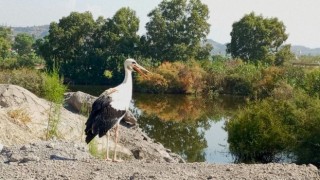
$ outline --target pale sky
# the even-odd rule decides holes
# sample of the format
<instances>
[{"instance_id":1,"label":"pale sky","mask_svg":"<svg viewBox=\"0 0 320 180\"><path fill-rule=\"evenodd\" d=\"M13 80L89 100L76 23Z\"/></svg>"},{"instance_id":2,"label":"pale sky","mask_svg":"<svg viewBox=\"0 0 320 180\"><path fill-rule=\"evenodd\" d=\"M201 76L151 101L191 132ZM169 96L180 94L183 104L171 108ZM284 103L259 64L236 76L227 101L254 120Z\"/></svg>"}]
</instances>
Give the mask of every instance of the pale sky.
<instances>
[{"instance_id":1,"label":"pale sky","mask_svg":"<svg viewBox=\"0 0 320 180\"><path fill-rule=\"evenodd\" d=\"M312 48L320 48L320 0L201 0L209 7L210 13L209 23L211 24L211 30L208 38L216 41L220 43L226 43L230 42L230 34L233 23L240 20L244 15L254 11L257 15L261 15L265 17L276 17L285 24L289 37L286 43L290 43L294 45L303 45ZM67 16L73 11L81 12L90 11L95 17L102 16L105 18L110 18L122 7L129 7L135 11L140 20L140 36L146 32L145 25L150 19L146 15L159 4L162 0L0 0L0 25L15 26L24 26L45 25L49 24L53 21L58 22L62 17Z\"/></svg>"}]
</instances>

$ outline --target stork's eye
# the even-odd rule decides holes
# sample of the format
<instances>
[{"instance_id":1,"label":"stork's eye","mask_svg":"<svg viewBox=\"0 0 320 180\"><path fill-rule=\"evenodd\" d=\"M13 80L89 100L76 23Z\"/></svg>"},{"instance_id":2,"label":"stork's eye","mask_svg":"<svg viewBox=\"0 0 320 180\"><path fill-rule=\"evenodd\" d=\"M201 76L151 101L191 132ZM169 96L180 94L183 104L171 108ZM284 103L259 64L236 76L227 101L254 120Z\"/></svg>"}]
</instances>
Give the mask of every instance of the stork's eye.
<instances>
[{"instance_id":1,"label":"stork's eye","mask_svg":"<svg viewBox=\"0 0 320 180\"><path fill-rule=\"evenodd\" d=\"M136 64L137 63L133 61L132 64Z\"/></svg>"}]
</instances>

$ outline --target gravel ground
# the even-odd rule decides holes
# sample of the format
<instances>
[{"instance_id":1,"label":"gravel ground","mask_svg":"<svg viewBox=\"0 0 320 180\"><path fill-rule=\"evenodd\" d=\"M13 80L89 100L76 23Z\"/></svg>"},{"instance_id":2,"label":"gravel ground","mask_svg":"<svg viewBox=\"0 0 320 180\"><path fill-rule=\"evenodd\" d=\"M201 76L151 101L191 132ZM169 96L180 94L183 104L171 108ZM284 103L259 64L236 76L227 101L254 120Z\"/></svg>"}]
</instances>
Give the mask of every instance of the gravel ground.
<instances>
[{"instance_id":1,"label":"gravel ground","mask_svg":"<svg viewBox=\"0 0 320 180\"><path fill-rule=\"evenodd\" d=\"M197 163L175 163L133 160L116 163L93 158L89 153L85 144L77 144L66 142L51 142L43 141L45 142L34 143L21 146L9 147L3 147L0 156L0 179L93 179L179 179L278 179L287 179L285 180L295 179L299 180L320 179L319 171L316 166L310 165L282 164L275 163L265 164L219 164Z\"/></svg>"}]
</instances>

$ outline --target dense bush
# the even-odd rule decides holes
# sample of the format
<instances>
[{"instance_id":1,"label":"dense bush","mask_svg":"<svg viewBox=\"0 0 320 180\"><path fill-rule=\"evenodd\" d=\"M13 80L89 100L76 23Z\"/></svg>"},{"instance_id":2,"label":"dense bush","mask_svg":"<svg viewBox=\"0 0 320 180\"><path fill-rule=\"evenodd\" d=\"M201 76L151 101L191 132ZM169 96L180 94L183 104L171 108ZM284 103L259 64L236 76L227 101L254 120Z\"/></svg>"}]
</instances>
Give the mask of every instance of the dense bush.
<instances>
[{"instance_id":1,"label":"dense bush","mask_svg":"<svg viewBox=\"0 0 320 180\"><path fill-rule=\"evenodd\" d=\"M303 87L310 95L320 97L320 70L318 69L314 69L316 70L311 70L310 72L306 73L305 82Z\"/></svg>"},{"instance_id":2,"label":"dense bush","mask_svg":"<svg viewBox=\"0 0 320 180\"><path fill-rule=\"evenodd\" d=\"M235 155L237 161L242 162L271 162L278 161L279 154L283 152L293 153L296 157L298 164L301 157L301 148L307 149L313 153L315 149L320 143L320 125L320 100L311 97L301 91L296 91L290 99L288 96L276 96L275 93L279 93L279 90L272 92L272 96L260 101L255 101L254 103L250 103L245 109L241 110L225 125L228 132L228 141L230 144L230 152Z\"/></svg>"},{"instance_id":3,"label":"dense bush","mask_svg":"<svg viewBox=\"0 0 320 180\"><path fill-rule=\"evenodd\" d=\"M66 88L63 84L57 72L49 73L45 73L38 70L26 68L20 68L22 69L6 70L2 70L0 73L0 83L3 84L12 84L17 85L23 87L37 95L37 96L45 98L50 101L56 102L61 102L63 99L63 94L66 89Z\"/></svg>"},{"instance_id":4,"label":"dense bush","mask_svg":"<svg viewBox=\"0 0 320 180\"><path fill-rule=\"evenodd\" d=\"M42 94L43 75L40 71L32 69L24 68L20 69L10 70L1 70L0 75L0 83L5 84L14 84L25 88L39 96L43 95Z\"/></svg>"},{"instance_id":5,"label":"dense bush","mask_svg":"<svg viewBox=\"0 0 320 180\"><path fill-rule=\"evenodd\" d=\"M183 93L188 94L201 92L205 87L205 82L204 80L205 72L200 66L197 62L191 61L187 63L177 62L172 63L166 62L161 64L160 66L153 70L153 74L149 75L148 79L141 77L137 77L137 90L145 92L162 93L166 92L167 93Z\"/></svg>"}]
</instances>

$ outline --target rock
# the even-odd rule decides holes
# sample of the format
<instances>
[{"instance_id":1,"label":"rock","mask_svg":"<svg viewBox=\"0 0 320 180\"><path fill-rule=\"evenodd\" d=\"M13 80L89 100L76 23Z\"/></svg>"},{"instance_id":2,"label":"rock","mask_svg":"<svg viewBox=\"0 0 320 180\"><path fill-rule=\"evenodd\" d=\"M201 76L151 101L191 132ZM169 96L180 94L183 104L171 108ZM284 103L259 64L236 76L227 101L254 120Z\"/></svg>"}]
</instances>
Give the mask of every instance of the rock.
<instances>
[{"instance_id":1,"label":"rock","mask_svg":"<svg viewBox=\"0 0 320 180\"><path fill-rule=\"evenodd\" d=\"M81 112L86 111L88 112L91 111L91 107L93 103L97 97L92 96L88 94L84 93L80 91L78 91L73 93L71 92L65 94L65 102L70 106L77 112Z\"/></svg>"},{"instance_id":2,"label":"rock","mask_svg":"<svg viewBox=\"0 0 320 180\"><path fill-rule=\"evenodd\" d=\"M140 149L136 149L132 150L132 153L135 159L143 159L145 157L143 153Z\"/></svg>"},{"instance_id":3,"label":"rock","mask_svg":"<svg viewBox=\"0 0 320 180\"><path fill-rule=\"evenodd\" d=\"M306 166L315 171L318 171L318 168L312 164L309 164Z\"/></svg>"},{"instance_id":4,"label":"rock","mask_svg":"<svg viewBox=\"0 0 320 180\"><path fill-rule=\"evenodd\" d=\"M23 157L21 161L20 159L20 163L26 163L30 161L38 161L36 162L40 161L40 158L36 156L32 155L28 155L30 156Z\"/></svg>"},{"instance_id":5,"label":"rock","mask_svg":"<svg viewBox=\"0 0 320 180\"><path fill-rule=\"evenodd\" d=\"M23 159L21 155L14 153L10 156L9 161L10 162L18 162L22 160Z\"/></svg>"},{"instance_id":6,"label":"rock","mask_svg":"<svg viewBox=\"0 0 320 180\"><path fill-rule=\"evenodd\" d=\"M1 144L0 145L0 153L1 153L4 146Z\"/></svg>"},{"instance_id":7,"label":"rock","mask_svg":"<svg viewBox=\"0 0 320 180\"><path fill-rule=\"evenodd\" d=\"M30 148L30 145L24 145L19 149L22 150L26 150Z\"/></svg>"}]
</instances>

